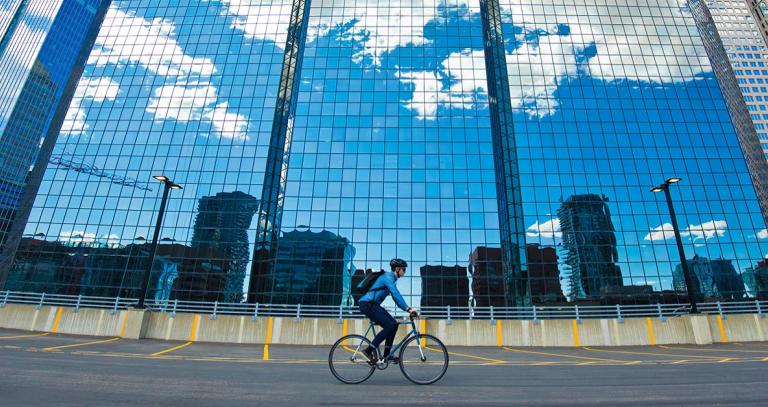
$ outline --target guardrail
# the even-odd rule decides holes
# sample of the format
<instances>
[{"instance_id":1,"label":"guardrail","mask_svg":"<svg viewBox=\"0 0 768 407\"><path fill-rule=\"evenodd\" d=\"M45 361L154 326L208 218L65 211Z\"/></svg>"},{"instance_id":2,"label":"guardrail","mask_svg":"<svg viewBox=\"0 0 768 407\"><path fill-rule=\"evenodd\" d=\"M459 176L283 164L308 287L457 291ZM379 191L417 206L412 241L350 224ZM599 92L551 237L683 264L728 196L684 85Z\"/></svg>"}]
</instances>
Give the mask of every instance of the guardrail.
<instances>
[{"instance_id":1,"label":"guardrail","mask_svg":"<svg viewBox=\"0 0 768 407\"><path fill-rule=\"evenodd\" d=\"M582 305L511 307L423 307L419 310L426 318L443 319L450 323L453 319L487 320L494 321L498 319L517 319L537 321L551 319L617 319L621 322L624 318L643 317L654 317L665 318L688 314L690 310L688 304L664 304L618 305ZM306 318L364 318L355 306L334 306L291 304L263 304L183 301L175 300L166 301L146 300L146 308L154 312L166 312L173 316L178 313L192 313L208 315L213 319L220 315L248 315L255 319L264 316L293 317L297 319ZM44 305L73 307L76 311L82 308L110 309L114 315L117 311L135 307L138 302L137 298L103 297L8 291L0 291L0 309L9 303L34 304L38 309ZM726 318L730 314L757 314L763 319L768 308L768 301L751 300L747 301L712 302L698 304L702 314L716 314ZM404 312L394 308L388 308L396 316L405 316Z\"/></svg>"}]
</instances>

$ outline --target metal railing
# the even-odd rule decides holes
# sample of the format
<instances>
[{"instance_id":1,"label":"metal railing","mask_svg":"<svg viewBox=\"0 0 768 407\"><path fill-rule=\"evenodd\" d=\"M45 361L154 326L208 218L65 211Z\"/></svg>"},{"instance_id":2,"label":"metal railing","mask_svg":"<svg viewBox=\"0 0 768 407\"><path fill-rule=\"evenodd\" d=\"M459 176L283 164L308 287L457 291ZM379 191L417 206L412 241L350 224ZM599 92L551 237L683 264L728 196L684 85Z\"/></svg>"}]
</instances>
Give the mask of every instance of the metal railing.
<instances>
[{"instance_id":1,"label":"metal railing","mask_svg":"<svg viewBox=\"0 0 768 407\"><path fill-rule=\"evenodd\" d=\"M690 308L688 304L664 304L620 305L582 305L507 307L422 307L420 311L424 317L449 321L467 319L496 321L502 319L530 320L535 322L552 319L568 319L580 321L584 319L617 319L621 322L624 318L651 317L666 318L689 314ZM193 313L207 315L214 320L220 315L249 315L255 320L263 316L291 317L296 319L307 318L335 318L339 319L364 317L355 306L334 306L291 304L263 304L184 301L174 300L166 301L146 300L146 308L154 312L165 312L173 316L179 313ZM135 307L138 302L137 298L103 297L7 291L0 291L0 309L9 303L32 304L39 308L45 305L73 307L76 312L81 308L111 309L112 313ZM714 302L700 303L698 308L702 314L716 314L726 319L728 315L739 314L757 314L763 319L768 308L768 301L748 300L744 301ZM396 316L405 316L404 312L394 308L388 308Z\"/></svg>"}]
</instances>

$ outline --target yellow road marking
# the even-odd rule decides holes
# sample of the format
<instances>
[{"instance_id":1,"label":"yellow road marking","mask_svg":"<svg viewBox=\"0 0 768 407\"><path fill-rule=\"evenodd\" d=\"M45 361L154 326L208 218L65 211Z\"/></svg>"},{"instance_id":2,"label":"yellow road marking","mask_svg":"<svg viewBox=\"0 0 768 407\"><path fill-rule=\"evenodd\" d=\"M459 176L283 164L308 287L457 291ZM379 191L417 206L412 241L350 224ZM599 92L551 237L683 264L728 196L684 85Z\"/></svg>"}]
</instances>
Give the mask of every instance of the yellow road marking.
<instances>
[{"instance_id":1,"label":"yellow road marking","mask_svg":"<svg viewBox=\"0 0 768 407\"><path fill-rule=\"evenodd\" d=\"M722 316L718 315L717 317L718 325L721 337L722 342L727 342L727 338L726 335L722 318Z\"/></svg>"},{"instance_id":2,"label":"yellow road marking","mask_svg":"<svg viewBox=\"0 0 768 407\"><path fill-rule=\"evenodd\" d=\"M494 364L505 364L509 362L507 361L496 359L483 357L479 356L471 355L455 352L448 351L447 353L452 356L458 356L476 359L491 362ZM436 352L441 352L441 351L425 346L426 349Z\"/></svg>"},{"instance_id":3,"label":"yellow road marking","mask_svg":"<svg viewBox=\"0 0 768 407\"><path fill-rule=\"evenodd\" d=\"M58 310L56 316L51 332L53 333L57 332L58 327L61 317L63 311L63 307L58 307Z\"/></svg>"},{"instance_id":4,"label":"yellow road marking","mask_svg":"<svg viewBox=\"0 0 768 407\"><path fill-rule=\"evenodd\" d=\"M669 364L680 364L690 362L687 360L678 360L680 361L676 361Z\"/></svg>"},{"instance_id":5,"label":"yellow road marking","mask_svg":"<svg viewBox=\"0 0 768 407\"><path fill-rule=\"evenodd\" d=\"M761 359L763 360L761 361L768 362L768 357L767 357L763 359Z\"/></svg>"},{"instance_id":6,"label":"yellow road marking","mask_svg":"<svg viewBox=\"0 0 768 407\"><path fill-rule=\"evenodd\" d=\"M572 320L572 325L573 337L574 347L580 347L580 340L579 335L578 324L576 320Z\"/></svg>"},{"instance_id":7,"label":"yellow road marking","mask_svg":"<svg viewBox=\"0 0 768 407\"><path fill-rule=\"evenodd\" d=\"M346 319L343 320L342 333L342 337L346 336L348 333L348 320ZM347 342L346 338L343 342L342 340L342 346L346 348Z\"/></svg>"},{"instance_id":8,"label":"yellow road marking","mask_svg":"<svg viewBox=\"0 0 768 407\"><path fill-rule=\"evenodd\" d=\"M15 339L22 338L37 337L46 336L50 334L51 333L42 333L40 334L29 334L25 335L5 336L0 336L0 340L5 339Z\"/></svg>"},{"instance_id":9,"label":"yellow road marking","mask_svg":"<svg viewBox=\"0 0 768 407\"><path fill-rule=\"evenodd\" d=\"M426 334L426 320L424 319L420 319L420 333L425 334ZM422 347L426 347L426 338L422 338L421 341L421 345Z\"/></svg>"},{"instance_id":10,"label":"yellow road marking","mask_svg":"<svg viewBox=\"0 0 768 407\"><path fill-rule=\"evenodd\" d=\"M273 326L273 317L269 317L268 320L267 335L265 341L263 352L263 360L268 362L269 358L269 344L271 341L272 332Z\"/></svg>"},{"instance_id":11,"label":"yellow road marking","mask_svg":"<svg viewBox=\"0 0 768 407\"><path fill-rule=\"evenodd\" d=\"M721 359L718 363L722 363L729 362L735 359L731 358L723 358L725 359Z\"/></svg>"},{"instance_id":12,"label":"yellow road marking","mask_svg":"<svg viewBox=\"0 0 768 407\"><path fill-rule=\"evenodd\" d=\"M503 347L503 349L510 351L521 353L533 354L558 357L565 358L569 358L585 360L597 361L617 363L624 363L633 362L635 361L619 360L593 357L572 355L544 352L536 351L532 351L517 349L507 347Z\"/></svg>"},{"instance_id":13,"label":"yellow road marking","mask_svg":"<svg viewBox=\"0 0 768 407\"><path fill-rule=\"evenodd\" d=\"M501 320L497 320L496 322L497 336L497 347L502 347L503 343L502 332L502 324Z\"/></svg>"},{"instance_id":14,"label":"yellow road marking","mask_svg":"<svg viewBox=\"0 0 768 407\"><path fill-rule=\"evenodd\" d=\"M167 349L151 354L151 356L159 356L185 347L188 346L194 342L189 341L185 343L171 348Z\"/></svg>"},{"instance_id":15,"label":"yellow road marking","mask_svg":"<svg viewBox=\"0 0 768 407\"><path fill-rule=\"evenodd\" d=\"M596 349L589 347L582 347L584 349L596 352L612 353L623 354L642 355L663 356L671 356L687 358L697 358L709 360L719 360L719 357L702 356L690 355L685 355L665 353L642 352L628 351L611 350L601 349Z\"/></svg>"},{"instance_id":16,"label":"yellow road marking","mask_svg":"<svg viewBox=\"0 0 768 407\"><path fill-rule=\"evenodd\" d=\"M730 349L726 350L716 349L702 349L696 348L682 347L678 346L672 347L661 345L657 346L664 349L677 350L675 349L686 350L702 351L711 352L729 352L752 353L757 353L764 354L768 353L768 351L751 350L739 349Z\"/></svg>"},{"instance_id":17,"label":"yellow road marking","mask_svg":"<svg viewBox=\"0 0 768 407\"><path fill-rule=\"evenodd\" d=\"M67 348L84 346L96 344L112 342L122 338L117 337L112 339L94 341L83 343L64 345L44 348L41 350L45 351L49 351Z\"/></svg>"},{"instance_id":18,"label":"yellow road marking","mask_svg":"<svg viewBox=\"0 0 768 407\"><path fill-rule=\"evenodd\" d=\"M654 345L657 343L656 342L653 329L652 322L651 318L646 318L648 331L649 337L650 345Z\"/></svg>"}]
</instances>

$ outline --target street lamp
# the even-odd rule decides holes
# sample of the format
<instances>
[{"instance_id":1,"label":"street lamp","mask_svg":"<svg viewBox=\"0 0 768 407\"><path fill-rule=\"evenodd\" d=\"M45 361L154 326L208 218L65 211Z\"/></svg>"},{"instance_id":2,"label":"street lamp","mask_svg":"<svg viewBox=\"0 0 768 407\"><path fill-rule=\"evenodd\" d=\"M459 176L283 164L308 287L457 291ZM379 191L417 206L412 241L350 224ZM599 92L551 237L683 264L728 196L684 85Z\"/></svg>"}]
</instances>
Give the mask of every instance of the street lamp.
<instances>
[{"instance_id":1,"label":"street lamp","mask_svg":"<svg viewBox=\"0 0 768 407\"><path fill-rule=\"evenodd\" d=\"M696 300L696 288L693 283L686 258L680 233L669 189L670 185L680 182L682 179L678 177L670 177L662 184L654 187L649 191L656 193L664 191L676 240L679 256L681 261L681 265L691 308L691 313L696 314L698 311Z\"/></svg>"},{"instance_id":2,"label":"street lamp","mask_svg":"<svg viewBox=\"0 0 768 407\"><path fill-rule=\"evenodd\" d=\"M182 189L181 185L177 184L164 175L157 175L152 177L164 184L164 190L158 214L157 221L150 250L149 258L146 267L140 293L139 300L136 307L140 309L144 307L145 298L147 294L150 276L157 248L158 240L164 214L170 189Z\"/></svg>"}]
</instances>

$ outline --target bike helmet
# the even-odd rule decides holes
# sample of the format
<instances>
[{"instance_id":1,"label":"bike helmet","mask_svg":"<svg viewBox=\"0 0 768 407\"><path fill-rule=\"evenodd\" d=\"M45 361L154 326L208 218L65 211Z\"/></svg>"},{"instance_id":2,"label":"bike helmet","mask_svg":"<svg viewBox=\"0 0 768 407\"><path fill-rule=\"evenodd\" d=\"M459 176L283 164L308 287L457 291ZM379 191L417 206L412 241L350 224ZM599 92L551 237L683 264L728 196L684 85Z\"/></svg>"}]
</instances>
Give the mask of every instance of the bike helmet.
<instances>
[{"instance_id":1,"label":"bike helmet","mask_svg":"<svg viewBox=\"0 0 768 407\"><path fill-rule=\"evenodd\" d=\"M407 268L408 266L406 261L399 258L395 258L391 260L390 265L392 270L394 270L399 267Z\"/></svg>"}]
</instances>

